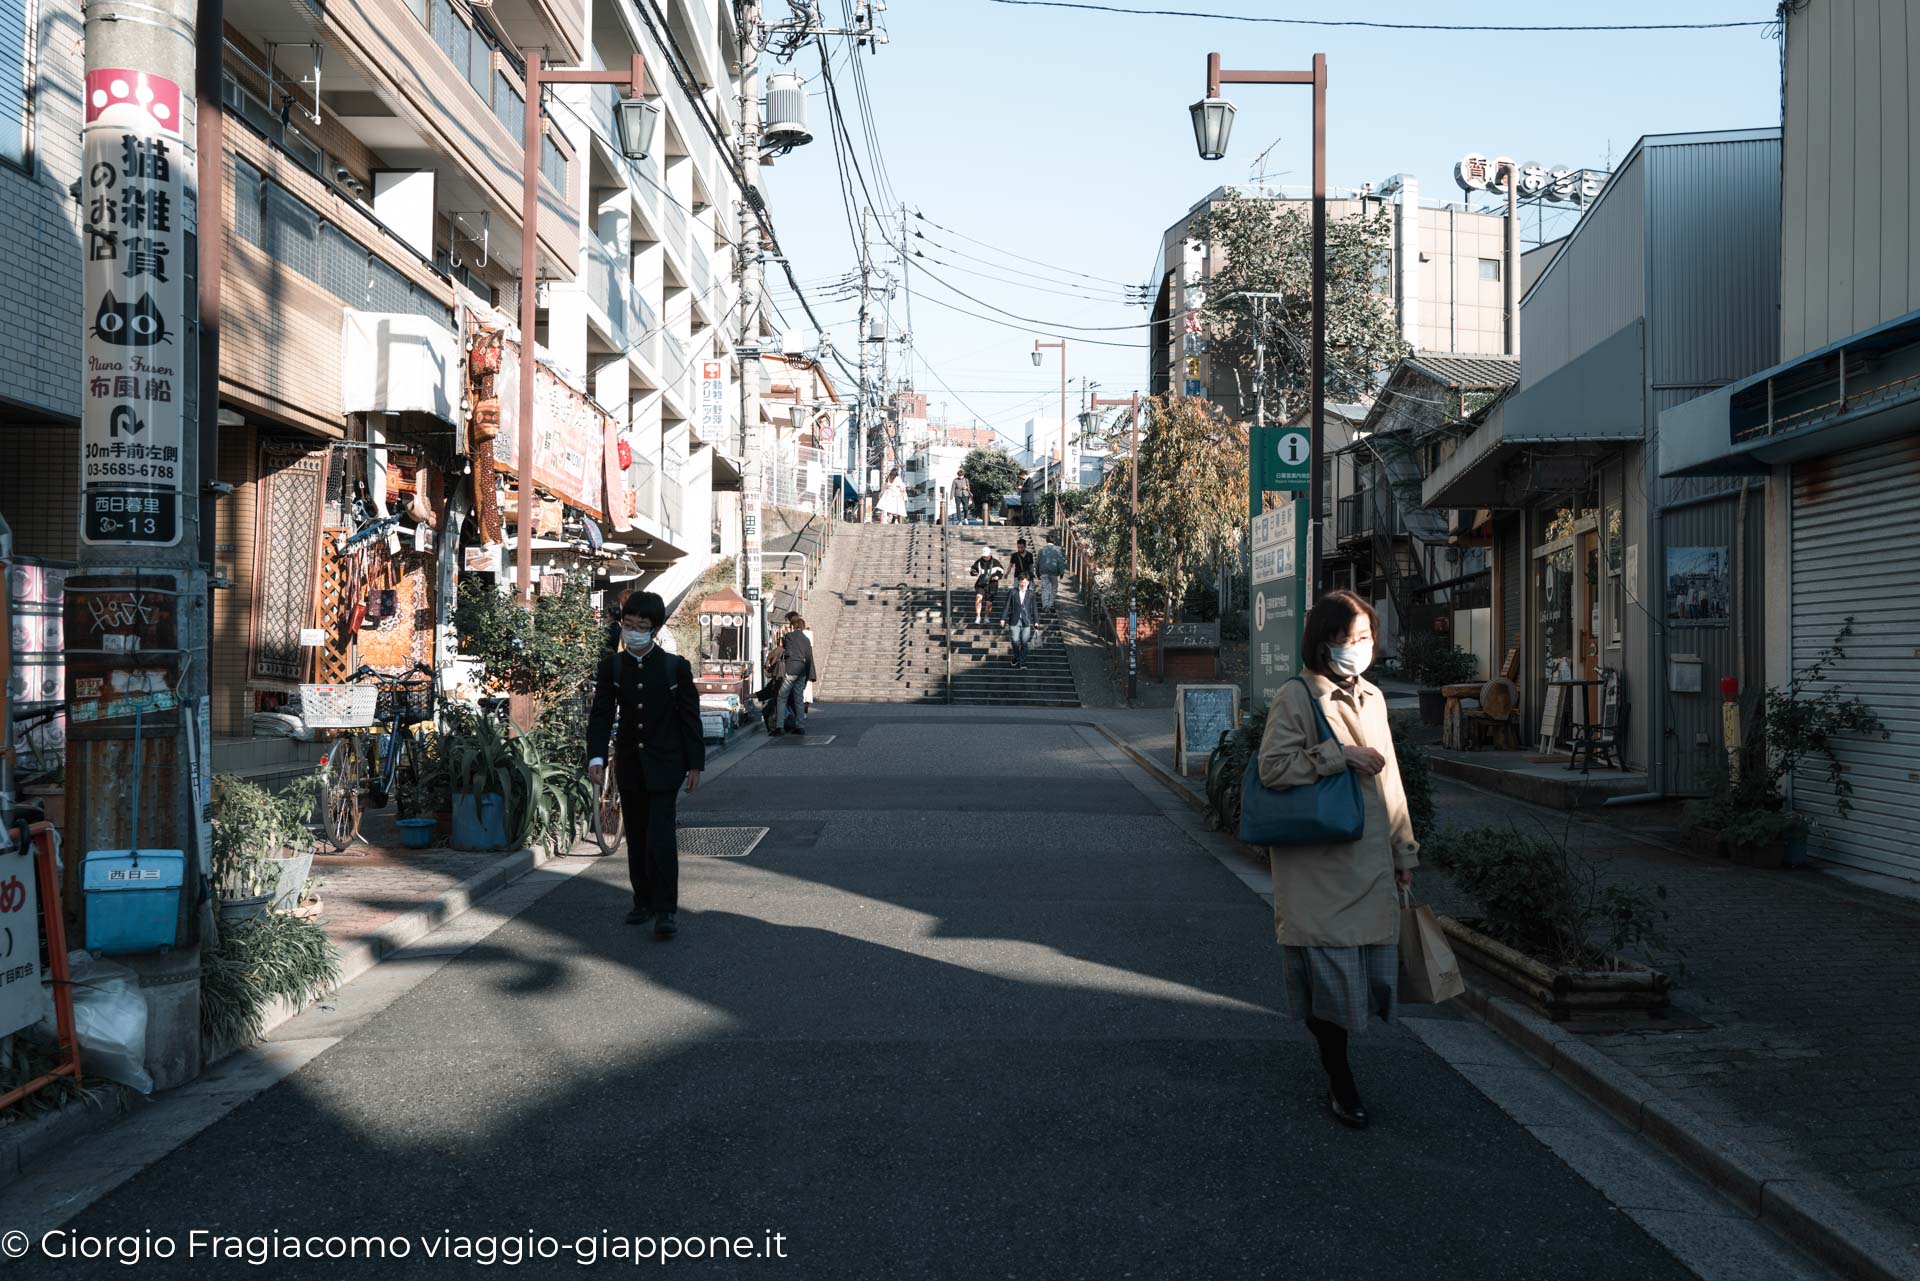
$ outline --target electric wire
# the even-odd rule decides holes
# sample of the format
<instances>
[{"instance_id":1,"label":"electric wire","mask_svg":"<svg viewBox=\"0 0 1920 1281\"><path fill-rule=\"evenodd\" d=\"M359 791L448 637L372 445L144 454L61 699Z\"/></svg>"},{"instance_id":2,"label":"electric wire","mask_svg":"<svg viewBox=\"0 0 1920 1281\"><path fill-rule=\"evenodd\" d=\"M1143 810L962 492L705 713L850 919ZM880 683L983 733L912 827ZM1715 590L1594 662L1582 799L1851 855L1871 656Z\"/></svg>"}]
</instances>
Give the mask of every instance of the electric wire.
<instances>
[{"instance_id":1,"label":"electric wire","mask_svg":"<svg viewBox=\"0 0 1920 1281\"><path fill-rule=\"evenodd\" d=\"M1196 18L1248 23L1335 28L1364 28L1413 31L1467 32L1619 32L1713 30L1776 26L1777 19L1681 23L1597 24L1462 24L1399 22L1359 19L1320 19L1243 15L1192 10L1131 8L1079 0L989 0L993 3L1019 7L1040 7L1141 16Z\"/></svg>"}]
</instances>

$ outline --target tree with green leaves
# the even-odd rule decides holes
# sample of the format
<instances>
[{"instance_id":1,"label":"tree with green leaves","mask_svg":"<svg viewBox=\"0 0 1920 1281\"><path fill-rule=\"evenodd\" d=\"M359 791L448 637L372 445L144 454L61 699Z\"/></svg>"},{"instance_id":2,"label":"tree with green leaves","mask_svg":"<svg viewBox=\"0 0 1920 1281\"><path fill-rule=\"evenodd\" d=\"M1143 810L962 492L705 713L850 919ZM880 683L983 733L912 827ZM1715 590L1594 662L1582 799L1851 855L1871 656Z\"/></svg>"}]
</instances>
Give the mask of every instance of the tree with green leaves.
<instances>
[{"instance_id":1,"label":"tree with green leaves","mask_svg":"<svg viewBox=\"0 0 1920 1281\"><path fill-rule=\"evenodd\" d=\"M962 469L969 485L973 503L984 505L986 511L992 511L1002 506L1006 497L1019 491L1024 478L1024 471L1016 461L1002 449L974 448L965 458Z\"/></svg>"},{"instance_id":2,"label":"tree with green leaves","mask_svg":"<svg viewBox=\"0 0 1920 1281\"><path fill-rule=\"evenodd\" d=\"M1154 580L1157 589L1142 595L1178 606L1194 578L1233 549L1244 525L1248 482L1248 431L1208 400L1163 395L1142 403L1144 417L1139 452L1139 558L1143 578ZM1133 457L1118 457L1087 507L1086 519L1099 562L1113 569L1123 583L1129 553Z\"/></svg>"},{"instance_id":3,"label":"tree with green leaves","mask_svg":"<svg viewBox=\"0 0 1920 1281\"><path fill-rule=\"evenodd\" d=\"M1206 283L1200 318L1215 372L1231 372L1240 395L1242 416L1252 416L1260 303L1245 292L1280 294L1264 302L1267 422L1278 424L1309 410L1312 318L1312 242L1310 216L1296 203L1246 197L1228 191L1194 224L1193 235L1208 243L1215 268ZM1391 220L1382 208L1327 222L1327 349L1325 398L1329 402L1357 402L1374 394L1379 377L1406 351L1386 285L1390 264Z\"/></svg>"}]
</instances>

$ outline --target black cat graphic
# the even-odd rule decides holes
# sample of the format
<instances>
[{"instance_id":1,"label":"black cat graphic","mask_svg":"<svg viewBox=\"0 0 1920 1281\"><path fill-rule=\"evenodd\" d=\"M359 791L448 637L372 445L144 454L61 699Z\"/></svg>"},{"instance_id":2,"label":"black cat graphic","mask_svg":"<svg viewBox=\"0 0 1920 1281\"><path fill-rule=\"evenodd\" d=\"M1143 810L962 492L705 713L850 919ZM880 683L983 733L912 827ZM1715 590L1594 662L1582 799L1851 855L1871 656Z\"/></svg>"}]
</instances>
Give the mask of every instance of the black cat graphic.
<instances>
[{"instance_id":1,"label":"black cat graphic","mask_svg":"<svg viewBox=\"0 0 1920 1281\"><path fill-rule=\"evenodd\" d=\"M149 346L170 341L164 320L150 295L143 294L135 301L123 303L109 290L101 301L92 332L104 342L124 346Z\"/></svg>"}]
</instances>

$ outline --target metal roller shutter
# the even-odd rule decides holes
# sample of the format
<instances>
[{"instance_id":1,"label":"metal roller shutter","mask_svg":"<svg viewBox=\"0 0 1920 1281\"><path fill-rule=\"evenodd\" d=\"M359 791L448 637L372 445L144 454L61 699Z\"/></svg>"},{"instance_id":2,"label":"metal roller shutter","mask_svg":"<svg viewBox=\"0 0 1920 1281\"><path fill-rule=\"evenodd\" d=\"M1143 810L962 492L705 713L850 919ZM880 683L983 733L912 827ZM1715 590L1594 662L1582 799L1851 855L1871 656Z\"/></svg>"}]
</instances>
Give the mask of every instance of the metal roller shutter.
<instances>
[{"instance_id":1,"label":"metal roller shutter","mask_svg":"<svg viewBox=\"0 0 1920 1281\"><path fill-rule=\"evenodd\" d=\"M1837 748L1853 790L1850 815L1841 818L1821 762L1797 770L1793 782L1794 806L1814 824L1807 847L1816 858L1904 878L1920 879L1920 724L1920 438L1911 437L1795 465L1793 485L1791 580L1792 654L1796 670L1815 659L1832 641L1849 615L1855 620L1845 659L1832 670L1835 683L1867 701L1890 732L1888 739L1848 741Z\"/></svg>"}]
</instances>

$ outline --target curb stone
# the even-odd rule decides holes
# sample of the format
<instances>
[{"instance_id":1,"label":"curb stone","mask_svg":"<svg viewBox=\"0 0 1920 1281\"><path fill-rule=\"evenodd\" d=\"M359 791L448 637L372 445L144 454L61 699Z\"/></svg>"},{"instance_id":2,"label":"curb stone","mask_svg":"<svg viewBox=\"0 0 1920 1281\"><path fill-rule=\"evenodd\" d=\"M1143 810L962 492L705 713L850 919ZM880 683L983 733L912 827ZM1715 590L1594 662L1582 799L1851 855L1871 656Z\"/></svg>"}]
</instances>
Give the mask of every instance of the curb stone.
<instances>
[{"instance_id":1,"label":"curb stone","mask_svg":"<svg viewBox=\"0 0 1920 1281\"><path fill-rule=\"evenodd\" d=\"M396 952L459 915L496 888L549 861L546 853L525 849L507 853L432 899L396 918L371 937L341 948L340 987L352 982ZM45 1154L73 1143L112 1124L146 1104L143 1098L127 1087L109 1081L87 1087L99 1091L100 1099L73 1101L56 1112L0 1129L0 1189L29 1173L33 1164ZM281 1001L269 1010L263 1026L262 1039L301 1010ZM241 1047L235 1047L203 1064L202 1072Z\"/></svg>"},{"instance_id":2,"label":"curb stone","mask_svg":"<svg viewBox=\"0 0 1920 1281\"><path fill-rule=\"evenodd\" d=\"M1824 1185L1795 1175L1751 1150L1688 1107L1666 1098L1654 1087L1563 1028L1512 1001L1470 984L1461 1002L1480 1022L1637 1134L1648 1140L1758 1219L1844 1277L1857 1281L1913 1281L1920 1276L1920 1254L1859 1214L1844 1197ZM1198 811L1206 806L1186 783L1102 724L1093 726L1125 754ZM1251 851L1230 834L1219 833L1238 853L1251 857Z\"/></svg>"}]
</instances>

